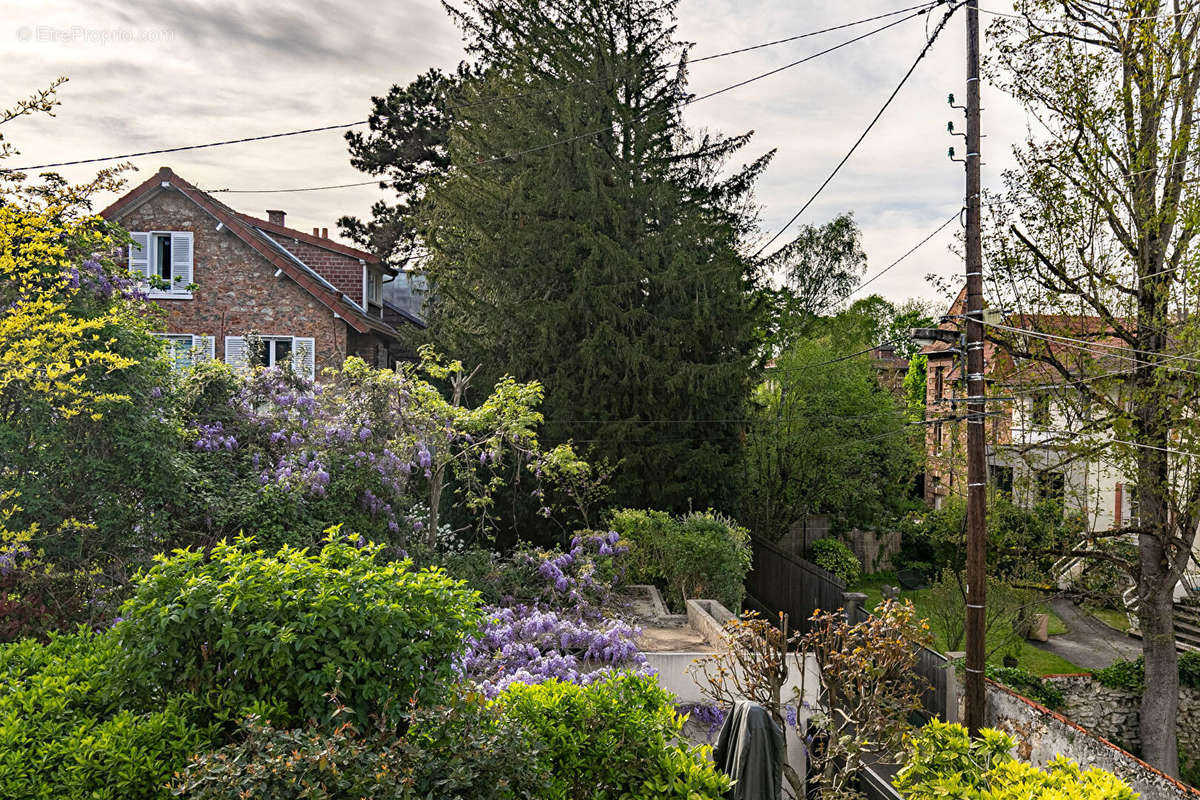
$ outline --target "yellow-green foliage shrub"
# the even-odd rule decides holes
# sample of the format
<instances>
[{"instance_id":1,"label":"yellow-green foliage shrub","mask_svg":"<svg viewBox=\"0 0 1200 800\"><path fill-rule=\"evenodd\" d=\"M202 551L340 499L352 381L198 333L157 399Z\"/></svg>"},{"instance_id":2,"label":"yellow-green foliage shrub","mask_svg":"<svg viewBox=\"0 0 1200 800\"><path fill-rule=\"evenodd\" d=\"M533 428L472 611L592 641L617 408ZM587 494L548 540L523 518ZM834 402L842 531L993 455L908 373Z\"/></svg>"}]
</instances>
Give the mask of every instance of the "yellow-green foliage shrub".
<instances>
[{"instance_id":1,"label":"yellow-green foliage shrub","mask_svg":"<svg viewBox=\"0 0 1200 800\"><path fill-rule=\"evenodd\" d=\"M1044 770L1013 758L1011 754L1015 741L1004 732L984 728L980 739L971 741L964 726L933 720L909 738L907 760L893 783L907 800L1135 800L1139 796L1115 776L1098 768L1083 769L1069 759L1057 757Z\"/></svg>"}]
</instances>

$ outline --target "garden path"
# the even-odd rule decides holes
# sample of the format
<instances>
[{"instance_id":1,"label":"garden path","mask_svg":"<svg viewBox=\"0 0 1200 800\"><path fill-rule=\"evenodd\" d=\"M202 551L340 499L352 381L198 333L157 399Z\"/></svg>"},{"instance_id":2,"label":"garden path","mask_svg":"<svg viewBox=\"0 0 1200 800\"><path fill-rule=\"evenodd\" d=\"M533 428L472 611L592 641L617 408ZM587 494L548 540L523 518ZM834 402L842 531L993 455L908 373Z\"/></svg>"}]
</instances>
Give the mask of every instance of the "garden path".
<instances>
[{"instance_id":1,"label":"garden path","mask_svg":"<svg viewBox=\"0 0 1200 800\"><path fill-rule=\"evenodd\" d=\"M1085 669L1093 670L1107 667L1115 661L1135 658L1141 654L1141 644L1137 639L1114 629L1095 619L1066 598L1053 598L1047 603L1052 611L1059 616L1067 627L1066 633L1050 637L1048 642L1030 641L1031 645L1045 651L1053 653Z\"/></svg>"}]
</instances>

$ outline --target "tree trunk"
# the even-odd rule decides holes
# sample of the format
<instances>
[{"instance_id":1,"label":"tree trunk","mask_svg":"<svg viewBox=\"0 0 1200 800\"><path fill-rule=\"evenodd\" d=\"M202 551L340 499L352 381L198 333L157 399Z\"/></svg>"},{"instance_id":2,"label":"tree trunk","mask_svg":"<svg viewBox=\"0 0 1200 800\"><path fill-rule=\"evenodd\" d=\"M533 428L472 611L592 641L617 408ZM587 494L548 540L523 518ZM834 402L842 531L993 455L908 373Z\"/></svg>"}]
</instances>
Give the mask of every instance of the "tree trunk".
<instances>
[{"instance_id":1,"label":"tree trunk","mask_svg":"<svg viewBox=\"0 0 1200 800\"><path fill-rule=\"evenodd\" d=\"M1178 655L1175 647L1173 594L1175 581L1168 576L1170 570L1164 554L1161 540L1154 535L1142 534L1139 539L1141 578L1139 590L1139 622L1143 638L1143 652L1145 663L1145 684L1140 711L1140 729L1144 759L1169 775L1178 777L1178 760L1176 730L1179 701Z\"/></svg>"}]
</instances>

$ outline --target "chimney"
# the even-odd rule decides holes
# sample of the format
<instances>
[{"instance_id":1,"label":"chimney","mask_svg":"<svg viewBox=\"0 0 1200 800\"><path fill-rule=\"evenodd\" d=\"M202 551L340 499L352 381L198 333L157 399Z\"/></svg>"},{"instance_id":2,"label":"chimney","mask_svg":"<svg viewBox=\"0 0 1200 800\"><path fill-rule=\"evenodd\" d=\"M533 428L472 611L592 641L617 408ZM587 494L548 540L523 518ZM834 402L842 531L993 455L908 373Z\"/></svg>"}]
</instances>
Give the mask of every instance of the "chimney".
<instances>
[{"instance_id":1,"label":"chimney","mask_svg":"<svg viewBox=\"0 0 1200 800\"><path fill-rule=\"evenodd\" d=\"M281 226L285 225L285 219L286 213L282 210L267 210L268 219L270 223Z\"/></svg>"},{"instance_id":2,"label":"chimney","mask_svg":"<svg viewBox=\"0 0 1200 800\"><path fill-rule=\"evenodd\" d=\"M322 228L321 229L321 238L326 239L328 238L328 229L324 227Z\"/></svg>"},{"instance_id":3,"label":"chimney","mask_svg":"<svg viewBox=\"0 0 1200 800\"><path fill-rule=\"evenodd\" d=\"M320 230L317 226L312 229L312 235L315 237L319 238L320 234Z\"/></svg>"}]
</instances>

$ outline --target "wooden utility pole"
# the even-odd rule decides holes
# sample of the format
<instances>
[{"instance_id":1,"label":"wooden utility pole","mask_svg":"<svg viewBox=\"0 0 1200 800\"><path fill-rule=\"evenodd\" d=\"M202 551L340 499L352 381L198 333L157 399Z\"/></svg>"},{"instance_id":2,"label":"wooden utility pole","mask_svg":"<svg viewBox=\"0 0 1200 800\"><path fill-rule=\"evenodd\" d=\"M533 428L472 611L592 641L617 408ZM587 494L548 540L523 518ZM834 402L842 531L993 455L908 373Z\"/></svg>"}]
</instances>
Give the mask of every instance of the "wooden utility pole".
<instances>
[{"instance_id":1,"label":"wooden utility pole","mask_svg":"<svg viewBox=\"0 0 1200 800\"><path fill-rule=\"evenodd\" d=\"M985 397L981 220L980 45L978 0L967 0L967 48L966 223L965 254L967 292L965 329L968 397L967 402L967 573L965 719L970 735L975 738L984 724L985 701L986 499L987 482Z\"/></svg>"}]
</instances>

